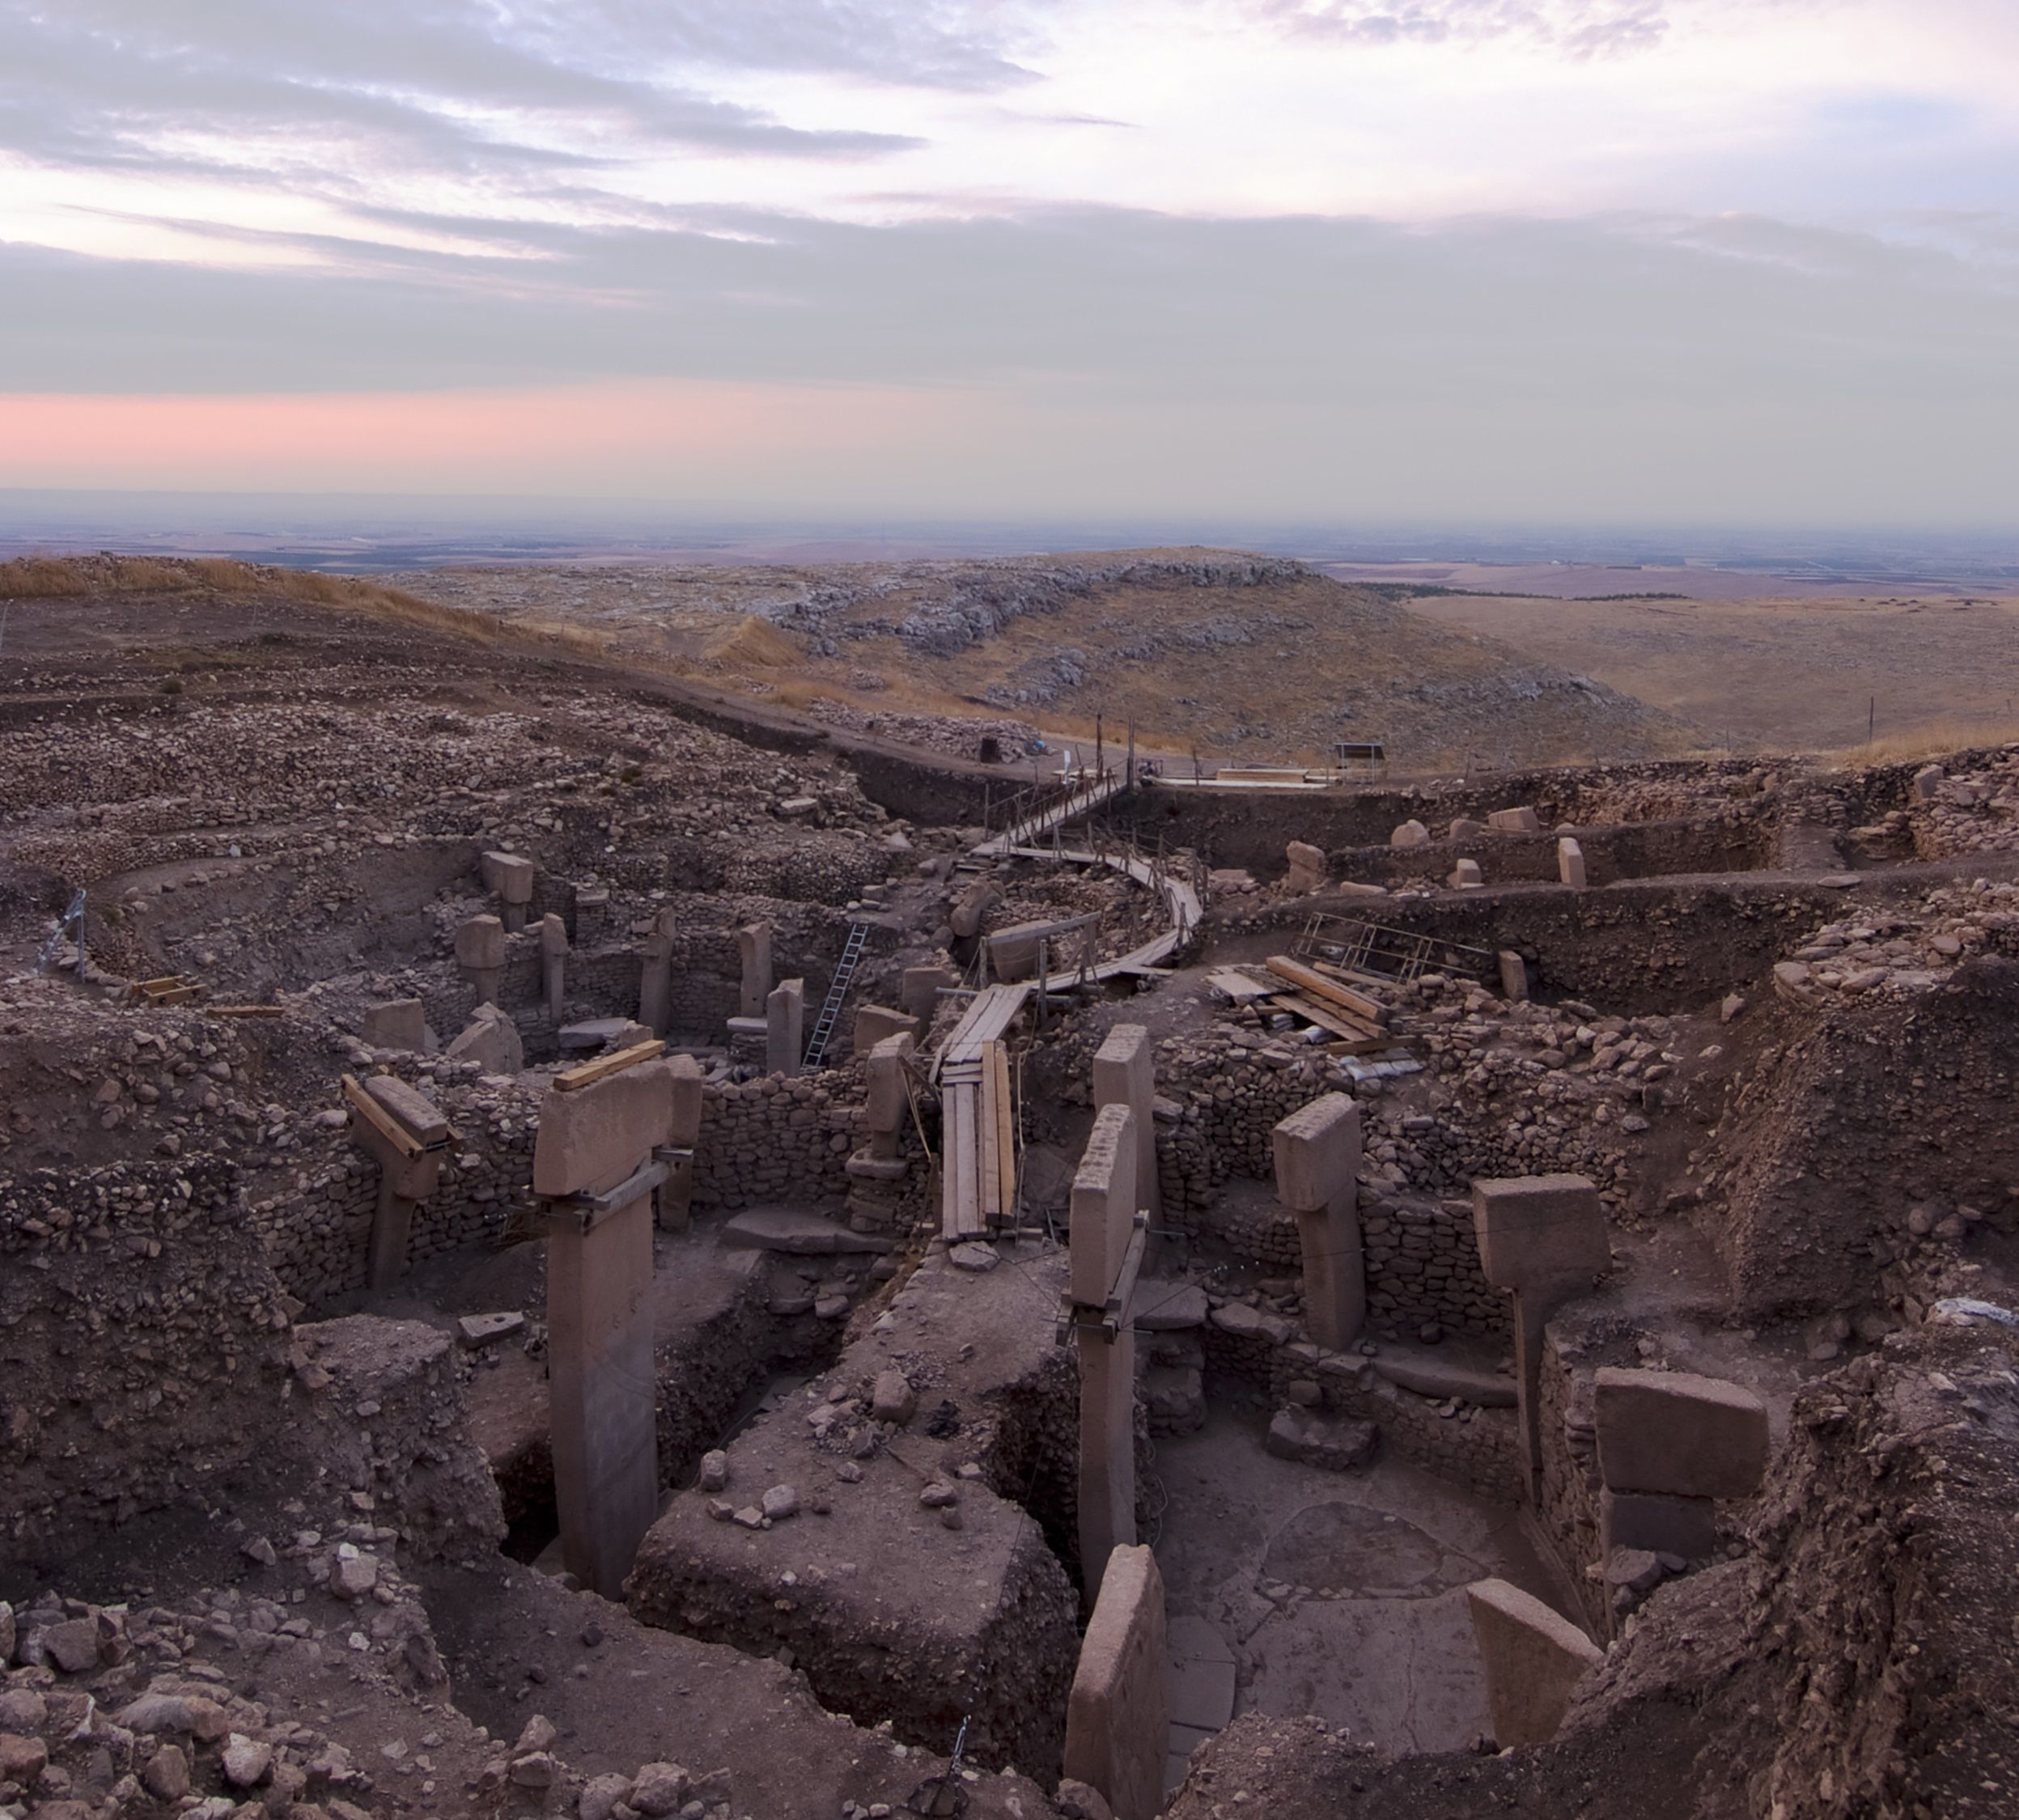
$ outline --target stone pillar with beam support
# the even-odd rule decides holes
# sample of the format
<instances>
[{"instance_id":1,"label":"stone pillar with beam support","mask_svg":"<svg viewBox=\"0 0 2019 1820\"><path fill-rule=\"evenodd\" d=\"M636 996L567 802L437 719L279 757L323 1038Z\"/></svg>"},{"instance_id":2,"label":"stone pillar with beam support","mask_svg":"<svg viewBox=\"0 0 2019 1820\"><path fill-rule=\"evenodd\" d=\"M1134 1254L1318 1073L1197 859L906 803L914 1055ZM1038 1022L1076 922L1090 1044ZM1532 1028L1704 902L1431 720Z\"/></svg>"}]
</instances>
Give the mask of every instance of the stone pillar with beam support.
<instances>
[{"instance_id":1,"label":"stone pillar with beam support","mask_svg":"<svg viewBox=\"0 0 2019 1820\"><path fill-rule=\"evenodd\" d=\"M655 1158L666 1165L668 1175L658 1190L656 1207L658 1228L670 1232L685 1232L690 1223L695 1156L699 1142L703 1109L704 1072L699 1062L692 1055L681 1054L670 1058L671 1105L667 1143L655 1151Z\"/></svg>"},{"instance_id":2,"label":"stone pillar with beam support","mask_svg":"<svg viewBox=\"0 0 2019 1820\"><path fill-rule=\"evenodd\" d=\"M500 1002L503 973L507 955L506 931L498 917L486 914L470 918L457 927L455 938L455 953L460 969L473 991L477 1004Z\"/></svg>"},{"instance_id":3,"label":"stone pillar with beam support","mask_svg":"<svg viewBox=\"0 0 2019 1820\"><path fill-rule=\"evenodd\" d=\"M481 855L480 869L486 886L497 893L500 902L503 926L507 932L518 932L525 927L537 871L532 859L501 851L486 851Z\"/></svg>"},{"instance_id":4,"label":"stone pillar with beam support","mask_svg":"<svg viewBox=\"0 0 2019 1820\"><path fill-rule=\"evenodd\" d=\"M1092 1061L1093 1101L1096 1110L1114 1103L1127 1105L1133 1117L1136 1139L1135 1178L1137 1196L1155 1226L1160 1210L1154 1120L1154 1047L1147 1026L1122 1023L1111 1029Z\"/></svg>"},{"instance_id":5,"label":"stone pillar with beam support","mask_svg":"<svg viewBox=\"0 0 2019 1820\"><path fill-rule=\"evenodd\" d=\"M1490 1284L1512 1294L1518 1414L1524 1479L1532 1501L1538 1494L1542 1456L1540 1438L1540 1368L1542 1334L1546 1322L1559 1306L1589 1290L1594 1280L1611 1268L1603 1205L1595 1185L1583 1176L1559 1174L1541 1177L1475 1180L1473 1186L1475 1230L1482 1273Z\"/></svg>"},{"instance_id":6,"label":"stone pillar with beam support","mask_svg":"<svg viewBox=\"0 0 2019 1820\"><path fill-rule=\"evenodd\" d=\"M804 980L795 978L779 983L766 999L766 1072L795 1076L801 1073L804 1050Z\"/></svg>"},{"instance_id":7,"label":"stone pillar with beam support","mask_svg":"<svg viewBox=\"0 0 2019 1820\"><path fill-rule=\"evenodd\" d=\"M672 965L677 913L670 907L660 910L644 944L642 957L638 1021L663 1039L668 1033L671 1005Z\"/></svg>"},{"instance_id":8,"label":"stone pillar with beam support","mask_svg":"<svg viewBox=\"0 0 2019 1820\"><path fill-rule=\"evenodd\" d=\"M586 1589L617 1600L640 1541L656 1514L658 1486L652 1309L654 1194L671 1173L656 1154L672 1143L676 1074L654 1041L556 1075L543 1101L533 1157L533 1192L544 1200L548 1222L547 1302L551 1442L564 1566Z\"/></svg>"},{"instance_id":9,"label":"stone pillar with beam support","mask_svg":"<svg viewBox=\"0 0 2019 1820\"><path fill-rule=\"evenodd\" d=\"M342 1077L342 1092L350 1106L351 1135L381 1169L378 1198L368 1241L366 1279L367 1289L375 1292L390 1288L405 1273L413 1211L435 1191L452 1132L445 1117L432 1101L416 1089L390 1075L375 1075L362 1084L348 1074Z\"/></svg>"},{"instance_id":10,"label":"stone pillar with beam support","mask_svg":"<svg viewBox=\"0 0 2019 1820\"><path fill-rule=\"evenodd\" d=\"M1116 1820L1152 1820L1163 1809L1164 1771L1170 1734L1167 1629L1164 1583L1150 1547L1139 1545L1118 1547L1109 1558L1080 1652L1068 1703L1063 1767L1065 1776L1092 1786L1105 1799Z\"/></svg>"},{"instance_id":11,"label":"stone pillar with beam support","mask_svg":"<svg viewBox=\"0 0 2019 1820\"><path fill-rule=\"evenodd\" d=\"M1079 1377L1078 1527L1083 1584L1090 1599L1098 1599L1107 1563L1114 1550L1135 1543L1134 1300L1148 1226L1138 1208L1134 1118L1126 1105L1113 1104L1100 1110L1071 1187L1069 1241L1069 1288L1062 1322L1075 1339Z\"/></svg>"},{"instance_id":12,"label":"stone pillar with beam support","mask_svg":"<svg viewBox=\"0 0 2019 1820\"><path fill-rule=\"evenodd\" d=\"M543 996L550 1022L558 1029L562 1020L565 991L566 958L570 948L565 923L558 914L549 913L542 917L539 927L540 951Z\"/></svg>"},{"instance_id":13,"label":"stone pillar with beam support","mask_svg":"<svg viewBox=\"0 0 2019 1820\"><path fill-rule=\"evenodd\" d=\"M1330 1092L1281 1120L1271 1133L1278 1199L1296 1217L1300 1237L1305 1324L1313 1343L1329 1350L1342 1351L1359 1338L1366 1315L1364 1262L1357 1206L1357 1180L1363 1153L1359 1105L1347 1094Z\"/></svg>"},{"instance_id":14,"label":"stone pillar with beam support","mask_svg":"<svg viewBox=\"0 0 2019 1820\"><path fill-rule=\"evenodd\" d=\"M767 1001L774 986L772 950L773 929L769 923L754 923L740 927L737 931L741 974L739 1015L745 1018L761 1018L766 1016Z\"/></svg>"}]
</instances>

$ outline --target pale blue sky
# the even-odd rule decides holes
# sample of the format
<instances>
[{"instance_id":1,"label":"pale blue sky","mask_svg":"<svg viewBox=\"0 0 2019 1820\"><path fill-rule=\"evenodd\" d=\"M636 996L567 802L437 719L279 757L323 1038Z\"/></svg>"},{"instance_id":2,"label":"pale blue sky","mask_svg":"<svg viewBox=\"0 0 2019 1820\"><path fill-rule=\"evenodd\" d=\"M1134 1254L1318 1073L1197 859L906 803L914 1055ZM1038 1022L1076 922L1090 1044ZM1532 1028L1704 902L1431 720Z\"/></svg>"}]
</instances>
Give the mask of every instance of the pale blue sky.
<instances>
[{"instance_id":1,"label":"pale blue sky","mask_svg":"<svg viewBox=\"0 0 2019 1820\"><path fill-rule=\"evenodd\" d=\"M74 439L0 438L0 484L292 486L720 498L806 511L1199 510L1353 515L2009 521L2019 376L2019 11L2013 0L0 0L0 412L46 427L53 397L96 398ZM368 438L316 433L337 399L387 399L388 424L439 423L372 460ZM476 393L557 433L456 440ZM152 398L204 401L183 460L169 459ZM614 388L627 392L623 435L594 433Z\"/></svg>"}]
</instances>

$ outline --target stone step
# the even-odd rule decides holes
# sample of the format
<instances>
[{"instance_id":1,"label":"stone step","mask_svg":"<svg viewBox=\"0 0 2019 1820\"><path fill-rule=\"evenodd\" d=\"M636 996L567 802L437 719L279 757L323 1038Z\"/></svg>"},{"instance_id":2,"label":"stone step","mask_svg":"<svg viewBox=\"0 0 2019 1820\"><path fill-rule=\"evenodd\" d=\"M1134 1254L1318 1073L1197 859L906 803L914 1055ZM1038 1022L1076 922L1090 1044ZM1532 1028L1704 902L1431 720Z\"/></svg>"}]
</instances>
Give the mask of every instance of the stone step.
<instances>
[{"instance_id":1,"label":"stone step","mask_svg":"<svg viewBox=\"0 0 2019 1820\"><path fill-rule=\"evenodd\" d=\"M863 1152L850 1155L844 1165L845 1172L852 1178L878 1182L894 1182L904 1180L910 1172L911 1165L907 1158L878 1159Z\"/></svg>"},{"instance_id":2,"label":"stone step","mask_svg":"<svg viewBox=\"0 0 2019 1820\"><path fill-rule=\"evenodd\" d=\"M821 1215L790 1209L762 1208L745 1211L732 1217L720 1229L719 1241L724 1249L766 1250L795 1255L825 1255L853 1253L883 1254L893 1249L893 1241L878 1236L860 1233Z\"/></svg>"},{"instance_id":3,"label":"stone step","mask_svg":"<svg viewBox=\"0 0 2019 1820\"><path fill-rule=\"evenodd\" d=\"M1421 1354L1398 1355L1385 1347L1372 1362L1376 1373L1397 1386L1432 1398L1455 1398L1482 1407L1513 1407L1516 1402L1516 1386L1512 1377Z\"/></svg>"},{"instance_id":4,"label":"stone step","mask_svg":"<svg viewBox=\"0 0 2019 1820\"><path fill-rule=\"evenodd\" d=\"M1209 1312L1204 1289L1196 1285L1175 1285L1164 1279L1145 1278L1139 1281L1135 1300L1135 1312L1134 1325L1139 1332L1168 1332L1204 1326Z\"/></svg>"}]
</instances>

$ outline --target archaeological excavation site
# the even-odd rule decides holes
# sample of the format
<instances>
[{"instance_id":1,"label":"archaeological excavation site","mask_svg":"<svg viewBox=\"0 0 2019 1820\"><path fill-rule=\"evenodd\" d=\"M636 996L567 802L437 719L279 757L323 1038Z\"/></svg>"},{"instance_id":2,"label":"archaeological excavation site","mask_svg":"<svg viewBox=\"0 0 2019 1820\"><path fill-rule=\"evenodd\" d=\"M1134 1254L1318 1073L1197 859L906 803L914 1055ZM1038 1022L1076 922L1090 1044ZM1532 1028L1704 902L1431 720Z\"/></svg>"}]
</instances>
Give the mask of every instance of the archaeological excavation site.
<instances>
[{"instance_id":1,"label":"archaeological excavation site","mask_svg":"<svg viewBox=\"0 0 2019 1820\"><path fill-rule=\"evenodd\" d=\"M1500 696L1481 640L1436 707L1443 770L1362 740L1324 764L1199 757L1183 723L1058 729L917 712L846 715L475 603L227 563L93 558L0 566L8 613L0 681L0 1815L45 1820L359 1820L365 1816L1036 1820L1462 1820L1510 1813L1635 1820L1954 1820L2019 1811L2019 746L1894 765L1654 750L1631 705L1578 679L1531 676ZM1269 589L1310 617L1388 610L1290 564L1149 552L1005 609L999 575L927 605L855 586L840 618L733 610L736 652L792 636L856 665L952 664L978 614L1036 640L1057 606L1122 588L1147 624L1198 627L1207 676ZM1482 762L1560 700L1585 762ZM1151 662L1118 633L1081 666Z\"/></svg>"}]
</instances>

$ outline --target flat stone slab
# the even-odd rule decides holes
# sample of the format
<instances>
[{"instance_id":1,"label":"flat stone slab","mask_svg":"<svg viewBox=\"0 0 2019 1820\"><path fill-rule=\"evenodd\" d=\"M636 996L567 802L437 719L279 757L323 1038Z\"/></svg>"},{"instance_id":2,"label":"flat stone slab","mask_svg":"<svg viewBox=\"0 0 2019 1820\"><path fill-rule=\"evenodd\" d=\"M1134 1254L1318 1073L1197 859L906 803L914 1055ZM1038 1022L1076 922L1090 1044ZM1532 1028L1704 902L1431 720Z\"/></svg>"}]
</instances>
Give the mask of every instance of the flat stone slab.
<instances>
[{"instance_id":1,"label":"flat stone slab","mask_svg":"<svg viewBox=\"0 0 2019 1820\"><path fill-rule=\"evenodd\" d=\"M859 1233L821 1215L793 1210L759 1208L740 1212L725 1223L719 1232L719 1242L725 1249L767 1250L795 1255L829 1255L845 1254L884 1254L893 1249L892 1241L884 1237Z\"/></svg>"},{"instance_id":2,"label":"flat stone slab","mask_svg":"<svg viewBox=\"0 0 2019 1820\"><path fill-rule=\"evenodd\" d=\"M557 1039L559 1048L566 1052L591 1051L602 1049L622 1032L630 1028L633 1020L625 1018L610 1018L585 1020L562 1026Z\"/></svg>"},{"instance_id":3,"label":"flat stone slab","mask_svg":"<svg viewBox=\"0 0 2019 1820\"><path fill-rule=\"evenodd\" d=\"M481 1346L524 1330L526 1323L524 1314L516 1310L469 1315L460 1317L457 1326L463 1344L471 1347Z\"/></svg>"},{"instance_id":4,"label":"flat stone slab","mask_svg":"<svg viewBox=\"0 0 2019 1820\"><path fill-rule=\"evenodd\" d=\"M1173 1286L1164 1281L1147 1278L1139 1279L1135 1297L1137 1310L1134 1324L1139 1331L1157 1332L1178 1331L1205 1326L1210 1311L1204 1288L1197 1285Z\"/></svg>"},{"instance_id":5,"label":"flat stone slab","mask_svg":"<svg viewBox=\"0 0 2019 1820\"><path fill-rule=\"evenodd\" d=\"M1514 1407L1517 1402L1517 1387L1513 1378L1497 1372L1477 1370L1453 1361L1439 1360L1420 1356L1396 1357L1385 1353L1372 1360L1375 1372L1389 1382L1421 1395L1437 1399L1455 1398L1482 1407Z\"/></svg>"}]
</instances>

